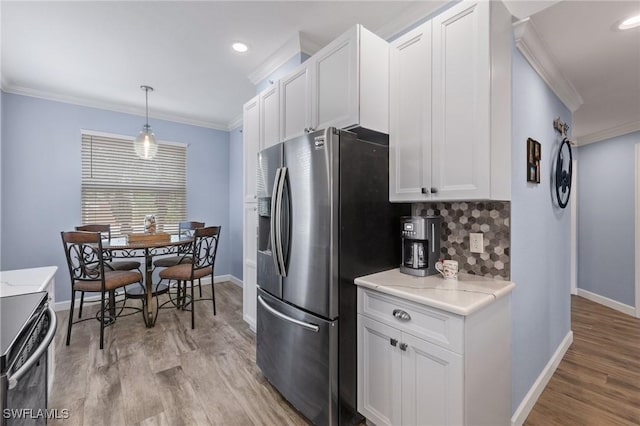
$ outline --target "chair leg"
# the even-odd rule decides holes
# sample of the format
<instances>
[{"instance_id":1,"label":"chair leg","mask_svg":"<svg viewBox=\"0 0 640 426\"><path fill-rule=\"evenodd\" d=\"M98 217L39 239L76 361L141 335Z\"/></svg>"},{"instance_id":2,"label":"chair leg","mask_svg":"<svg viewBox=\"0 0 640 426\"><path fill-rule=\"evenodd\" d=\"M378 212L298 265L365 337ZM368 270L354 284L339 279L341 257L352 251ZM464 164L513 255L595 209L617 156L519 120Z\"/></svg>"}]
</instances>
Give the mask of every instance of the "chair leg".
<instances>
[{"instance_id":1,"label":"chair leg","mask_svg":"<svg viewBox=\"0 0 640 426\"><path fill-rule=\"evenodd\" d=\"M176 304L176 308L179 309L180 309L181 303L181 282L179 281L177 281L177 289Z\"/></svg>"},{"instance_id":2,"label":"chair leg","mask_svg":"<svg viewBox=\"0 0 640 426\"><path fill-rule=\"evenodd\" d=\"M79 312L78 318L81 318L82 314L82 310L83 306L84 296L85 292L83 291L82 290L81 295L79 308Z\"/></svg>"},{"instance_id":3,"label":"chair leg","mask_svg":"<svg viewBox=\"0 0 640 426\"><path fill-rule=\"evenodd\" d=\"M66 341L66 345L69 346L70 342L70 336L72 325L75 300L75 290L72 290L72 294L71 301L69 316L68 326L67 333Z\"/></svg>"},{"instance_id":4,"label":"chair leg","mask_svg":"<svg viewBox=\"0 0 640 426\"><path fill-rule=\"evenodd\" d=\"M195 308L194 289L195 283L192 279L191 284L191 329L195 329ZM185 284L186 286L186 282L185 280Z\"/></svg>"},{"instance_id":5,"label":"chair leg","mask_svg":"<svg viewBox=\"0 0 640 426\"><path fill-rule=\"evenodd\" d=\"M100 323L100 347L101 351L103 349L104 335L104 323L105 317L104 319L105 309L105 293L103 290L101 293L101 302Z\"/></svg>"},{"instance_id":6,"label":"chair leg","mask_svg":"<svg viewBox=\"0 0 640 426\"><path fill-rule=\"evenodd\" d=\"M215 289L213 280L213 276L212 275L212 279L211 288L212 292L213 310L214 316L216 315L216 311L215 294Z\"/></svg>"},{"instance_id":7,"label":"chair leg","mask_svg":"<svg viewBox=\"0 0 640 426\"><path fill-rule=\"evenodd\" d=\"M201 280L199 277L198 281L199 291L199 297L202 298L202 293Z\"/></svg>"}]
</instances>

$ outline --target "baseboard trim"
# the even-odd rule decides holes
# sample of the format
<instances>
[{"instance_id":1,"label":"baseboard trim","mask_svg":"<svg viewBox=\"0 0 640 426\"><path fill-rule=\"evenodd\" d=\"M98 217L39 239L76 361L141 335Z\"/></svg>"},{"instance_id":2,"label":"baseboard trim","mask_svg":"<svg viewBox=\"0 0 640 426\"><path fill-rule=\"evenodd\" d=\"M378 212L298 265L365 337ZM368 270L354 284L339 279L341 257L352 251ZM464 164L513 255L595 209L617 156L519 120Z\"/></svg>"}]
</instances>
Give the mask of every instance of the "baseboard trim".
<instances>
[{"instance_id":1,"label":"baseboard trim","mask_svg":"<svg viewBox=\"0 0 640 426\"><path fill-rule=\"evenodd\" d=\"M636 308L614 300L591 292L583 289L578 288L577 295L587 299L623 313L631 316L636 318Z\"/></svg>"},{"instance_id":2,"label":"baseboard trim","mask_svg":"<svg viewBox=\"0 0 640 426\"><path fill-rule=\"evenodd\" d=\"M242 281L236 277L232 275L228 274L220 275L214 277L214 283L227 282L227 281L231 282L236 285L242 287ZM54 304L54 312L69 310L71 304L69 299L65 301L61 301ZM90 296L86 296L84 299L84 304L86 305L100 302L100 294L93 294ZM210 285L212 280L208 277L202 279L201 282L202 285ZM120 301L124 299L124 295L120 295L116 297L116 301ZM80 299L79 296L76 300L76 306L79 306Z\"/></svg>"},{"instance_id":3,"label":"baseboard trim","mask_svg":"<svg viewBox=\"0 0 640 426\"><path fill-rule=\"evenodd\" d=\"M229 281L241 288L243 288L243 281L236 277L232 275L229 275L229 277L228 281Z\"/></svg>"},{"instance_id":4,"label":"baseboard trim","mask_svg":"<svg viewBox=\"0 0 640 426\"><path fill-rule=\"evenodd\" d=\"M251 331L255 333L256 333L256 322L254 318L250 318L248 315L244 314L243 316L243 320L248 324Z\"/></svg>"},{"instance_id":5,"label":"baseboard trim","mask_svg":"<svg viewBox=\"0 0 640 426\"><path fill-rule=\"evenodd\" d=\"M511 418L511 426L521 426L525 421L540 396L563 358L566 352L573 342L573 332L569 331L558 347L555 352L522 401Z\"/></svg>"}]
</instances>

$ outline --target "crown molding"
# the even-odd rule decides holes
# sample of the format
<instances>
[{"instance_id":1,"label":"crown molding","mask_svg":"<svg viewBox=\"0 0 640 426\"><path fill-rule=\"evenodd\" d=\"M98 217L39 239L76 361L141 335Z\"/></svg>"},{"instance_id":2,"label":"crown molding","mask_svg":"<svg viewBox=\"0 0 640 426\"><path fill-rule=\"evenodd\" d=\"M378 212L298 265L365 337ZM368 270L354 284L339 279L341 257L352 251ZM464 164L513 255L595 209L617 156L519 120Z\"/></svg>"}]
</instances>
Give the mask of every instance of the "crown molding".
<instances>
[{"instance_id":1,"label":"crown molding","mask_svg":"<svg viewBox=\"0 0 640 426\"><path fill-rule=\"evenodd\" d=\"M302 33L298 31L294 36L289 39L286 43L279 48L264 62L248 75L249 80L256 85L265 79L279 68L288 62L296 54L304 53L312 55L319 50L321 46L311 40Z\"/></svg>"},{"instance_id":2,"label":"crown molding","mask_svg":"<svg viewBox=\"0 0 640 426\"><path fill-rule=\"evenodd\" d=\"M627 134L638 131L640 131L640 120L629 122L603 130L595 132L582 136L576 138L576 145L581 146L602 141Z\"/></svg>"},{"instance_id":3,"label":"crown molding","mask_svg":"<svg viewBox=\"0 0 640 426\"><path fill-rule=\"evenodd\" d=\"M583 99L568 79L563 74L557 65L547 46L537 33L533 24L530 18L526 18L513 24L514 34L516 46L534 69L560 99L570 110L571 112L575 112L583 103Z\"/></svg>"},{"instance_id":4,"label":"crown molding","mask_svg":"<svg viewBox=\"0 0 640 426\"><path fill-rule=\"evenodd\" d=\"M231 131L236 129L237 128L242 126L243 122L243 114L241 113L228 123L227 127L228 131Z\"/></svg>"},{"instance_id":5,"label":"crown molding","mask_svg":"<svg viewBox=\"0 0 640 426\"><path fill-rule=\"evenodd\" d=\"M129 107L113 103L79 97L64 95L57 93L22 87L13 85L10 86L5 83L2 88L3 92L26 96L87 107L134 115L145 116L145 110L137 107ZM190 118L174 114L160 113L149 114L150 118L217 130L229 131L228 125L211 121Z\"/></svg>"},{"instance_id":6,"label":"crown molding","mask_svg":"<svg viewBox=\"0 0 640 426\"><path fill-rule=\"evenodd\" d=\"M446 1L436 2L438 1L420 1L416 2L402 13L375 30L374 33L380 37L388 41L405 32L415 25L422 22L454 5L460 1L460 0L449 3Z\"/></svg>"}]
</instances>

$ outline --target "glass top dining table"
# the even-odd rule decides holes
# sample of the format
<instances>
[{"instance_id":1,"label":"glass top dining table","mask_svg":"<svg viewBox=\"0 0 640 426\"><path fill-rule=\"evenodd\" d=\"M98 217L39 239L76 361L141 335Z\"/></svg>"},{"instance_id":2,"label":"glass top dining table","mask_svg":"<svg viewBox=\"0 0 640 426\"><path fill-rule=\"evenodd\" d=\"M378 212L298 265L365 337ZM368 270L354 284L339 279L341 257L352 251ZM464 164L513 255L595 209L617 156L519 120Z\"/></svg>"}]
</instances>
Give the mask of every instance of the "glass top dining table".
<instances>
[{"instance_id":1,"label":"glass top dining table","mask_svg":"<svg viewBox=\"0 0 640 426\"><path fill-rule=\"evenodd\" d=\"M145 297L146 312L144 314L146 327L153 327L155 323L155 318L152 300L153 296L158 290L153 288L153 257L177 253L186 246L193 242L193 238L188 236L182 236L177 235L170 235L168 239L154 241L152 240L130 242L127 237L118 237L103 241L103 250L108 251L111 258L139 258L144 257L145 261L145 271L144 276L145 294L134 294L134 296L141 297Z\"/></svg>"}]
</instances>

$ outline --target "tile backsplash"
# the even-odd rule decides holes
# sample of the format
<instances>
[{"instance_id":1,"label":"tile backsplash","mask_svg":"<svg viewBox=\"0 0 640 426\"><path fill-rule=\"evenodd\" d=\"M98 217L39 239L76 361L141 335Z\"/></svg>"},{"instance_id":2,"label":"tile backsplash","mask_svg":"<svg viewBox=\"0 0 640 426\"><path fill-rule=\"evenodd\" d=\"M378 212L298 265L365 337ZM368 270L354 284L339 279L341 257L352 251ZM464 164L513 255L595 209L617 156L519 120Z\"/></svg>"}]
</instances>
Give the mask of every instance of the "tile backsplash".
<instances>
[{"instance_id":1,"label":"tile backsplash","mask_svg":"<svg viewBox=\"0 0 640 426\"><path fill-rule=\"evenodd\" d=\"M434 215L442 217L441 242L441 257L447 259L458 260L460 272L507 280L510 276L510 202L494 201L487 202L457 202L435 203L416 203L412 205L412 213L420 215ZM471 253L469 245L469 233L483 233L484 253Z\"/></svg>"}]
</instances>

